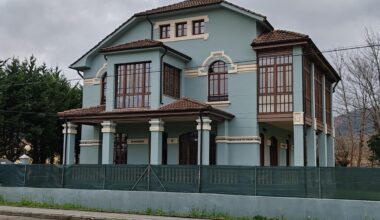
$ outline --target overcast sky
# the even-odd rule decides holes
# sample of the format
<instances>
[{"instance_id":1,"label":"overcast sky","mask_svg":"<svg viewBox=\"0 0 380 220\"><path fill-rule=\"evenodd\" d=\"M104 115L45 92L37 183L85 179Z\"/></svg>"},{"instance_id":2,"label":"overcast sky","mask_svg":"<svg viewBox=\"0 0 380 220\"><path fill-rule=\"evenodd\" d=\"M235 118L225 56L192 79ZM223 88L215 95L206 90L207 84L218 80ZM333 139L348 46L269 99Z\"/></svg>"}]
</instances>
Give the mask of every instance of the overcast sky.
<instances>
[{"instance_id":1,"label":"overcast sky","mask_svg":"<svg viewBox=\"0 0 380 220\"><path fill-rule=\"evenodd\" d=\"M70 0L0 0L0 60L14 56L21 58L27 57L34 54L40 62L44 61L49 66L57 66L63 70L68 78L78 78L76 72L66 68L73 62L127 19L137 12L152 8L177 2L177 0ZM325 49L364 44L363 34L366 27L380 33L380 0L245 0L229 0L231 2L267 16L268 20L277 29L284 29L308 34L321 50Z\"/></svg>"}]
</instances>

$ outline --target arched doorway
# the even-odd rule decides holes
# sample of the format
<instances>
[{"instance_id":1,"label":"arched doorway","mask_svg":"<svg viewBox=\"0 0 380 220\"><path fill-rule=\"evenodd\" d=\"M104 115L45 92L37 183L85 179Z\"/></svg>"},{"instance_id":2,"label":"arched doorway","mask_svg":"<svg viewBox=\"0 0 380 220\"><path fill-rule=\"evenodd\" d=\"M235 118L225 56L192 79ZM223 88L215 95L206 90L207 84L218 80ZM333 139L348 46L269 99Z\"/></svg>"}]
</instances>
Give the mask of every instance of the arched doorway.
<instances>
[{"instance_id":1,"label":"arched doorway","mask_svg":"<svg viewBox=\"0 0 380 220\"><path fill-rule=\"evenodd\" d=\"M260 146L260 165L263 166L264 166L264 162L265 150L265 138L264 134L260 133L260 141L261 139Z\"/></svg>"},{"instance_id":2,"label":"arched doorway","mask_svg":"<svg viewBox=\"0 0 380 220\"><path fill-rule=\"evenodd\" d=\"M270 166L278 166L278 142L276 138L275 137L271 137L270 155Z\"/></svg>"},{"instance_id":3,"label":"arched doorway","mask_svg":"<svg viewBox=\"0 0 380 220\"><path fill-rule=\"evenodd\" d=\"M179 137L179 164L182 165L195 165L197 164L198 150L198 132L194 131L196 132L190 132L183 134Z\"/></svg>"}]
</instances>

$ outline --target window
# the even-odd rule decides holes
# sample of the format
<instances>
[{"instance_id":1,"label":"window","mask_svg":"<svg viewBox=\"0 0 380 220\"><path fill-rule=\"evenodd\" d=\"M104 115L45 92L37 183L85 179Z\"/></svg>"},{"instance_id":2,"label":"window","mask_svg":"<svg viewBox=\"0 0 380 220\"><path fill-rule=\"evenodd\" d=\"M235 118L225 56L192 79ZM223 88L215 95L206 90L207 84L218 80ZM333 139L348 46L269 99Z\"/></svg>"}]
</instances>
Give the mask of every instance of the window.
<instances>
[{"instance_id":1,"label":"window","mask_svg":"<svg viewBox=\"0 0 380 220\"><path fill-rule=\"evenodd\" d=\"M309 118L311 118L311 78L311 64L309 60L305 58L304 59L304 80L305 80L304 84L305 88L304 90L305 108L305 116Z\"/></svg>"},{"instance_id":2,"label":"window","mask_svg":"<svg viewBox=\"0 0 380 220\"><path fill-rule=\"evenodd\" d=\"M166 95L176 98L180 98L180 69L179 69L167 64L164 64L164 74L163 89L163 93Z\"/></svg>"},{"instance_id":3,"label":"window","mask_svg":"<svg viewBox=\"0 0 380 220\"><path fill-rule=\"evenodd\" d=\"M101 103L102 105L106 103L106 95L107 79L107 73L106 73L102 76L101 83Z\"/></svg>"},{"instance_id":4,"label":"window","mask_svg":"<svg viewBox=\"0 0 380 220\"><path fill-rule=\"evenodd\" d=\"M276 113L293 112L293 85L292 54L284 54L282 55L273 55L259 56L259 65L258 84L259 92L258 90L259 100L259 113Z\"/></svg>"},{"instance_id":5,"label":"window","mask_svg":"<svg viewBox=\"0 0 380 220\"><path fill-rule=\"evenodd\" d=\"M187 23L185 22L183 23L177 23L176 26L176 37L182 37L187 35Z\"/></svg>"},{"instance_id":6,"label":"window","mask_svg":"<svg viewBox=\"0 0 380 220\"><path fill-rule=\"evenodd\" d=\"M322 93L323 95L322 86L322 75L320 71L318 70L316 70L315 75L315 113L317 121L317 122L322 123L323 119L323 108Z\"/></svg>"},{"instance_id":7,"label":"window","mask_svg":"<svg viewBox=\"0 0 380 220\"><path fill-rule=\"evenodd\" d=\"M169 24L167 25L161 25L160 28L160 39L165 39L170 38L170 26Z\"/></svg>"},{"instance_id":8,"label":"window","mask_svg":"<svg viewBox=\"0 0 380 220\"><path fill-rule=\"evenodd\" d=\"M216 61L210 66L208 76L208 100L211 101L224 101L228 100L228 71L226 63L222 61Z\"/></svg>"},{"instance_id":9,"label":"window","mask_svg":"<svg viewBox=\"0 0 380 220\"><path fill-rule=\"evenodd\" d=\"M332 118L332 111L331 106L332 108L331 97L331 82L326 78L325 90L326 104L326 121L328 128L331 128Z\"/></svg>"},{"instance_id":10,"label":"window","mask_svg":"<svg viewBox=\"0 0 380 220\"><path fill-rule=\"evenodd\" d=\"M149 107L150 103L150 62L143 62L141 63L134 63L117 65L116 70L116 108L136 108Z\"/></svg>"},{"instance_id":11,"label":"window","mask_svg":"<svg viewBox=\"0 0 380 220\"><path fill-rule=\"evenodd\" d=\"M203 19L201 20L193 21L193 35L205 34L204 33L204 21Z\"/></svg>"},{"instance_id":12,"label":"window","mask_svg":"<svg viewBox=\"0 0 380 220\"><path fill-rule=\"evenodd\" d=\"M127 164L127 155L128 151L127 148L128 148L127 143L127 134L121 133L117 133L116 135L115 133L114 150L114 164Z\"/></svg>"}]
</instances>

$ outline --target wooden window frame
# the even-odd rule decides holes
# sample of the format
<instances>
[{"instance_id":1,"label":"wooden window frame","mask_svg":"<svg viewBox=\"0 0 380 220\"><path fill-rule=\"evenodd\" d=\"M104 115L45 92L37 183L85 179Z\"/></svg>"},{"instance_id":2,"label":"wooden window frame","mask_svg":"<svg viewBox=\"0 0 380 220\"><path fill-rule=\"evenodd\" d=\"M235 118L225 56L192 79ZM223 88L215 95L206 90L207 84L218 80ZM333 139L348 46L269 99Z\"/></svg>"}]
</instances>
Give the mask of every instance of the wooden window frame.
<instances>
[{"instance_id":1,"label":"wooden window frame","mask_svg":"<svg viewBox=\"0 0 380 220\"><path fill-rule=\"evenodd\" d=\"M129 108L146 108L150 107L150 97L151 93L150 88L150 61L146 61L142 62L131 63L121 64L117 64L115 70L115 107L116 109Z\"/></svg>"},{"instance_id":2,"label":"wooden window frame","mask_svg":"<svg viewBox=\"0 0 380 220\"><path fill-rule=\"evenodd\" d=\"M325 90L326 104L325 108L326 114L326 123L329 129L331 129L332 123L332 108L331 91L331 84L332 84L326 77L325 84Z\"/></svg>"},{"instance_id":3,"label":"wooden window frame","mask_svg":"<svg viewBox=\"0 0 380 220\"><path fill-rule=\"evenodd\" d=\"M107 80L107 73L108 72L104 73L101 79L101 99L100 104L103 105L106 103L106 96Z\"/></svg>"},{"instance_id":4,"label":"wooden window frame","mask_svg":"<svg viewBox=\"0 0 380 220\"><path fill-rule=\"evenodd\" d=\"M159 30L160 28L160 39L166 39L170 38L170 24L166 24L164 25L160 25Z\"/></svg>"},{"instance_id":5,"label":"wooden window frame","mask_svg":"<svg viewBox=\"0 0 380 220\"><path fill-rule=\"evenodd\" d=\"M322 124L323 122L323 84L322 86L323 80L323 75L318 68L317 70L316 68L315 75L315 115L317 122L317 123Z\"/></svg>"},{"instance_id":6,"label":"wooden window frame","mask_svg":"<svg viewBox=\"0 0 380 220\"><path fill-rule=\"evenodd\" d=\"M219 60L212 63L209 68L208 75L208 100L209 102L222 101L228 101L228 67L226 63L223 61ZM217 71L214 71L215 68L217 68ZM216 85L216 91L215 89L214 85L215 87ZM222 70L219 69L222 68ZM214 66L217 65L219 66Z\"/></svg>"},{"instance_id":7,"label":"wooden window frame","mask_svg":"<svg viewBox=\"0 0 380 220\"><path fill-rule=\"evenodd\" d=\"M181 23L176 23L176 37L183 37L187 36L187 22L179 22Z\"/></svg>"},{"instance_id":8,"label":"wooden window frame","mask_svg":"<svg viewBox=\"0 0 380 220\"><path fill-rule=\"evenodd\" d=\"M165 63L164 64L164 73L163 90L163 94L174 98L180 98L180 94L181 88L180 83L181 85L181 70L169 64Z\"/></svg>"},{"instance_id":9,"label":"wooden window frame","mask_svg":"<svg viewBox=\"0 0 380 220\"><path fill-rule=\"evenodd\" d=\"M200 19L202 20L196 20L192 22L192 34L195 35L200 35L205 33L204 28L205 30L205 23L204 19Z\"/></svg>"},{"instance_id":10,"label":"wooden window frame","mask_svg":"<svg viewBox=\"0 0 380 220\"><path fill-rule=\"evenodd\" d=\"M303 67L304 71L304 79L305 83L304 84L305 86L304 91L305 109L305 117L311 118L312 117L311 112L312 108L311 97L312 93L311 88L312 84L311 79L312 79L311 74L312 69L311 68L311 63L308 59L304 58L304 63Z\"/></svg>"},{"instance_id":11,"label":"wooden window frame","mask_svg":"<svg viewBox=\"0 0 380 220\"><path fill-rule=\"evenodd\" d=\"M128 162L128 135L125 133L117 133L115 134L114 149L114 156L113 161L114 159L114 164L127 164Z\"/></svg>"},{"instance_id":12,"label":"wooden window frame","mask_svg":"<svg viewBox=\"0 0 380 220\"><path fill-rule=\"evenodd\" d=\"M259 66L257 79L258 87L257 85L258 93L258 114L268 114L289 113L293 112L293 57L292 53L286 52L278 52L276 53L268 53L263 55L259 54L258 58L259 62L258 61Z\"/></svg>"}]
</instances>

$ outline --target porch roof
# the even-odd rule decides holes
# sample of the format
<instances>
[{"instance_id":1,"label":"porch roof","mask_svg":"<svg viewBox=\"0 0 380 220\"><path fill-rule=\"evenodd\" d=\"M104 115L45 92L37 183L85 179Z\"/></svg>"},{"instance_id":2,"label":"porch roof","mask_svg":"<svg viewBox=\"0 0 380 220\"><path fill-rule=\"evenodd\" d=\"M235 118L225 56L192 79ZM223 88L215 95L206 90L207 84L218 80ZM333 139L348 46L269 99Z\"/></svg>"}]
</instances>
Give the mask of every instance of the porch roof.
<instances>
[{"instance_id":1,"label":"porch roof","mask_svg":"<svg viewBox=\"0 0 380 220\"><path fill-rule=\"evenodd\" d=\"M59 119L65 119L72 122L87 124L97 124L107 120L112 120L117 122L124 121L126 122L131 121L147 121L152 118L175 119L194 119L198 117L201 112L203 116L207 116L216 121L220 121L232 119L234 115L228 112L215 108L208 104L199 101L184 97L173 102L162 106L158 109L140 108L135 108L115 109L111 111L106 111L105 106L103 105L85 108L72 109L62 112L58 112Z\"/></svg>"}]
</instances>

